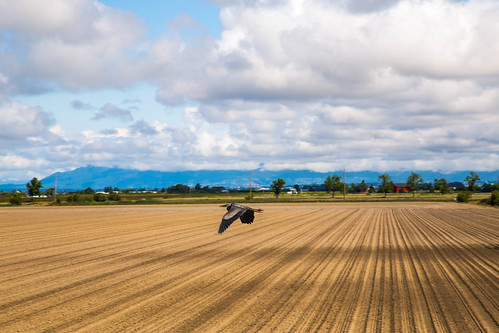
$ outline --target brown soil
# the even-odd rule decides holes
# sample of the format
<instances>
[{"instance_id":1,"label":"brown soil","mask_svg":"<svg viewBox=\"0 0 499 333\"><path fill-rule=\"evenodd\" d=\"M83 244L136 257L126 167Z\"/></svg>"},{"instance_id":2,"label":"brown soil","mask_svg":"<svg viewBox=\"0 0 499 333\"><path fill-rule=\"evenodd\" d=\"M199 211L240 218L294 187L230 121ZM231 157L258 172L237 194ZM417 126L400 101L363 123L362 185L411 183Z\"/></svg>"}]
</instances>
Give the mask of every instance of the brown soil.
<instances>
[{"instance_id":1,"label":"brown soil","mask_svg":"<svg viewBox=\"0 0 499 333\"><path fill-rule=\"evenodd\" d=\"M222 235L215 234L225 209L214 205L141 206L123 207L0 207L0 332L128 332L132 331L163 332L498 332L499 310L499 210L454 203L355 203L351 204L254 204L266 211L257 215L254 224L246 225L236 222Z\"/></svg>"}]
</instances>

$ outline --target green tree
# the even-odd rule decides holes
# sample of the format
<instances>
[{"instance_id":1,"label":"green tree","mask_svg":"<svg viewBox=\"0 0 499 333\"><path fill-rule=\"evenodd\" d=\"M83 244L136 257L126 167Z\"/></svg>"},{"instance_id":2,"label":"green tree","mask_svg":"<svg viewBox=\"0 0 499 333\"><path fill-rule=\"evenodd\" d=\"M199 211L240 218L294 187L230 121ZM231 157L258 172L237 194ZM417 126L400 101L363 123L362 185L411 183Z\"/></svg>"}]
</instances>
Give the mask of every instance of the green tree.
<instances>
[{"instance_id":1,"label":"green tree","mask_svg":"<svg viewBox=\"0 0 499 333\"><path fill-rule=\"evenodd\" d=\"M454 181L456 182L449 182L449 188L453 189L457 191L462 191L466 190L466 188L462 182L458 182Z\"/></svg>"},{"instance_id":2,"label":"green tree","mask_svg":"<svg viewBox=\"0 0 499 333\"><path fill-rule=\"evenodd\" d=\"M458 202L468 203L470 198L471 198L472 194L471 192L466 190L467 191L463 191L459 192L456 198Z\"/></svg>"},{"instance_id":3,"label":"green tree","mask_svg":"<svg viewBox=\"0 0 499 333\"><path fill-rule=\"evenodd\" d=\"M91 189L93 188L88 187L84 190L78 192L81 194L87 194L91 195L95 194L95 190Z\"/></svg>"},{"instance_id":4,"label":"green tree","mask_svg":"<svg viewBox=\"0 0 499 333\"><path fill-rule=\"evenodd\" d=\"M325 183L324 181L324 186L326 189L327 193L333 192L332 193L332 195L333 199L335 195L335 191L336 191L340 190L342 185L341 181L341 177L337 175L332 175L334 176L329 176L327 177Z\"/></svg>"},{"instance_id":5,"label":"green tree","mask_svg":"<svg viewBox=\"0 0 499 333\"><path fill-rule=\"evenodd\" d=\"M33 177L31 181L26 184L28 195L32 197L37 196L39 196L41 193L40 187L41 188L43 187L41 181L40 181L35 177Z\"/></svg>"},{"instance_id":6,"label":"green tree","mask_svg":"<svg viewBox=\"0 0 499 333\"><path fill-rule=\"evenodd\" d=\"M419 174L412 172L409 176L406 182L408 188L410 192L411 190L413 194L413 198L415 196L415 192L417 189L419 185L423 183L423 179Z\"/></svg>"},{"instance_id":7,"label":"green tree","mask_svg":"<svg viewBox=\"0 0 499 333\"><path fill-rule=\"evenodd\" d=\"M106 195L102 193L95 193L93 196L93 200L96 202L105 202L107 199Z\"/></svg>"},{"instance_id":8,"label":"green tree","mask_svg":"<svg viewBox=\"0 0 499 333\"><path fill-rule=\"evenodd\" d=\"M430 182L426 183L424 183L421 185L421 189L424 191L427 191L429 193L434 193L434 188L432 183Z\"/></svg>"},{"instance_id":9,"label":"green tree","mask_svg":"<svg viewBox=\"0 0 499 333\"><path fill-rule=\"evenodd\" d=\"M355 188L355 192L359 193L363 193L367 191L368 191L369 186L365 183L365 180L362 180L362 182L356 185Z\"/></svg>"},{"instance_id":10,"label":"green tree","mask_svg":"<svg viewBox=\"0 0 499 333\"><path fill-rule=\"evenodd\" d=\"M435 191L440 191L442 195L448 192L448 182L446 179L442 178L438 179L435 179L434 181L434 185Z\"/></svg>"},{"instance_id":11,"label":"green tree","mask_svg":"<svg viewBox=\"0 0 499 333\"><path fill-rule=\"evenodd\" d=\"M377 178L381 181L381 185L379 187L379 191L383 193L384 193L384 197L386 198L386 194L393 191L393 183L390 176L386 173L381 175Z\"/></svg>"},{"instance_id":12,"label":"green tree","mask_svg":"<svg viewBox=\"0 0 499 333\"><path fill-rule=\"evenodd\" d=\"M276 197L277 199L281 193L283 188L285 184L285 182L283 179L279 178L279 179L273 181L271 185L271 189L272 189Z\"/></svg>"},{"instance_id":13,"label":"green tree","mask_svg":"<svg viewBox=\"0 0 499 333\"><path fill-rule=\"evenodd\" d=\"M9 199L10 204L15 205L22 205L22 197L20 193L16 193Z\"/></svg>"},{"instance_id":14,"label":"green tree","mask_svg":"<svg viewBox=\"0 0 499 333\"><path fill-rule=\"evenodd\" d=\"M190 190L189 186L181 184L177 184L167 188L167 193L189 193L190 191Z\"/></svg>"},{"instance_id":15,"label":"green tree","mask_svg":"<svg viewBox=\"0 0 499 333\"><path fill-rule=\"evenodd\" d=\"M476 183L481 178L474 172L470 172L470 175L465 178L465 180L468 184L468 189L470 192L474 192L475 191Z\"/></svg>"},{"instance_id":16,"label":"green tree","mask_svg":"<svg viewBox=\"0 0 499 333\"><path fill-rule=\"evenodd\" d=\"M120 195L117 193L113 191L110 194L109 192L108 199L110 201L120 201L121 199Z\"/></svg>"},{"instance_id":17,"label":"green tree","mask_svg":"<svg viewBox=\"0 0 499 333\"><path fill-rule=\"evenodd\" d=\"M484 183L481 188L481 192L487 193L491 193L495 188L493 184L488 183Z\"/></svg>"},{"instance_id":18,"label":"green tree","mask_svg":"<svg viewBox=\"0 0 499 333\"><path fill-rule=\"evenodd\" d=\"M78 202L82 200L79 194L77 193L76 193L69 195L66 199L66 201L69 203L74 203Z\"/></svg>"},{"instance_id":19,"label":"green tree","mask_svg":"<svg viewBox=\"0 0 499 333\"><path fill-rule=\"evenodd\" d=\"M50 188L46 190L43 193L43 194L48 196L49 197L54 197L55 192L55 188Z\"/></svg>"},{"instance_id":20,"label":"green tree","mask_svg":"<svg viewBox=\"0 0 499 333\"><path fill-rule=\"evenodd\" d=\"M489 199L489 203L492 207L493 206L499 205L499 192L498 190L494 190L491 194L490 198Z\"/></svg>"}]
</instances>

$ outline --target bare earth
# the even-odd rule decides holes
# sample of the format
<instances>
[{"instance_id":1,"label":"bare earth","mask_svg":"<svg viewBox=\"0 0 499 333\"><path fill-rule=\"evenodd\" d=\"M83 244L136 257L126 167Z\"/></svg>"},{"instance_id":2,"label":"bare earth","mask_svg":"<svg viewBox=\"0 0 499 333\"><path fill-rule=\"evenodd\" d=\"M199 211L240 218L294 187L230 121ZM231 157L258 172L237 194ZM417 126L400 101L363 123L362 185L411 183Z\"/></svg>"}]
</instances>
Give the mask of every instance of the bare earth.
<instances>
[{"instance_id":1,"label":"bare earth","mask_svg":"<svg viewBox=\"0 0 499 333\"><path fill-rule=\"evenodd\" d=\"M335 204L253 204L266 210L257 216L252 226L236 222L222 235L217 235L218 225L226 209L213 205L78 207L8 207L0 208L0 332L330 332L499 332L499 210L455 203L371 203Z\"/></svg>"}]
</instances>

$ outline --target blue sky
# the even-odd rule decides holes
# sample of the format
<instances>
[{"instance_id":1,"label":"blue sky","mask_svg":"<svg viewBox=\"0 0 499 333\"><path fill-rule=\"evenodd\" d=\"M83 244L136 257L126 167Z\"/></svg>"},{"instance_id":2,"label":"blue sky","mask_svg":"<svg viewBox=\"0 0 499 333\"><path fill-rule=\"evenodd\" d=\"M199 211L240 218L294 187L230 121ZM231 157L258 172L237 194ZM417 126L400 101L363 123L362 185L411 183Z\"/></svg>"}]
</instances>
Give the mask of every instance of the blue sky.
<instances>
[{"instance_id":1,"label":"blue sky","mask_svg":"<svg viewBox=\"0 0 499 333\"><path fill-rule=\"evenodd\" d=\"M499 0L456 1L452 0L201 0L183 1L63 0L17 1L0 0L0 182L16 182L88 165L159 170L240 169L308 169L316 171L358 170L438 170L499 170L499 141L496 128L499 123Z\"/></svg>"},{"instance_id":2,"label":"blue sky","mask_svg":"<svg viewBox=\"0 0 499 333\"><path fill-rule=\"evenodd\" d=\"M185 1L173 0L166 1L150 0L137 1L135 0L106 0L101 2L112 7L133 12L137 16L146 22L148 29L148 33L150 37L156 37L167 32L168 24L180 15L187 15L204 26L214 37L219 38L222 27L219 17L219 12L220 8L214 2L206 0L189 0Z\"/></svg>"}]
</instances>

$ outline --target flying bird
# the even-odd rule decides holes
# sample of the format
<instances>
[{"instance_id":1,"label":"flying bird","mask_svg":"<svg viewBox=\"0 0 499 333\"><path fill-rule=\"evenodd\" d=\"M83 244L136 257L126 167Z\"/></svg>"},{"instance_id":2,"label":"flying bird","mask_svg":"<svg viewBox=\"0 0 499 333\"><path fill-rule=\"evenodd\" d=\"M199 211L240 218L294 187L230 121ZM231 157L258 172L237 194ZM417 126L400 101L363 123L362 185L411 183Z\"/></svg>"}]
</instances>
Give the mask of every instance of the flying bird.
<instances>
[{"instance_id":1,"label":"flying bird","mask_svg":"<svg viewBox=\"0 0 499 333\"><path fill-rule=\"evenodd\" d=\"M233 203L231 204L224 205L221 207L227 207L228 212L224 215L221 222L219 227L218 234L222 234L234 221L240 218L241 222L245 224L249 224L253 223L254 219L254 212L262 212L262 209L254 209L250 207L237 203Z\"/></svg>"}]
</instances>

